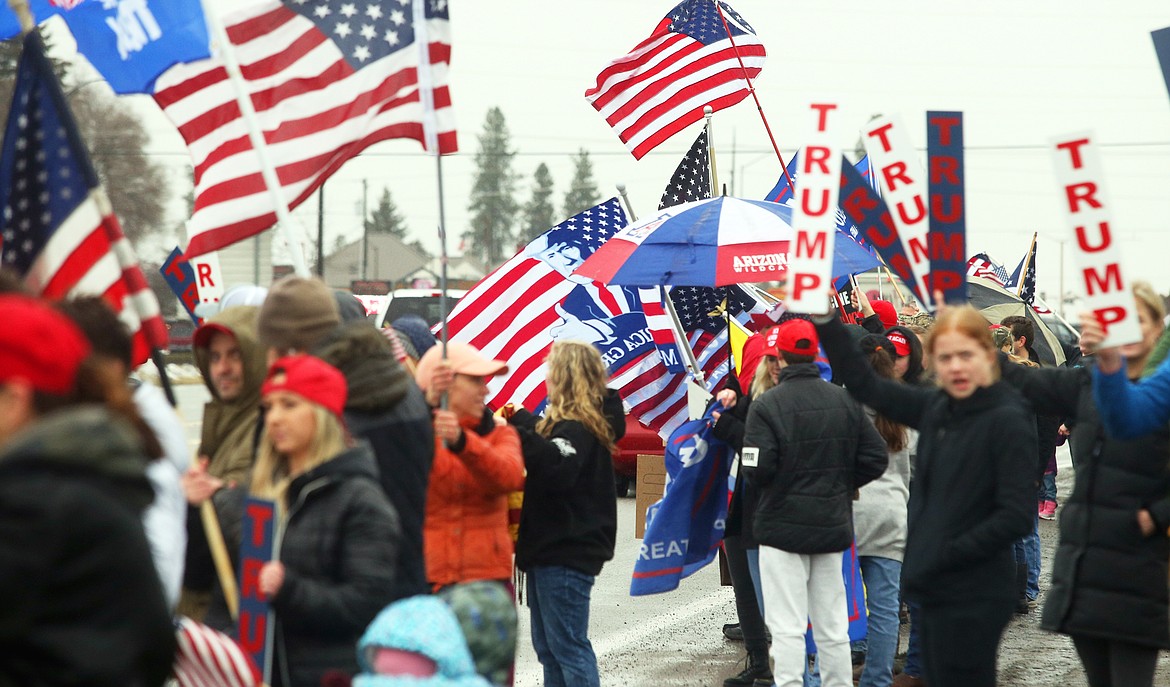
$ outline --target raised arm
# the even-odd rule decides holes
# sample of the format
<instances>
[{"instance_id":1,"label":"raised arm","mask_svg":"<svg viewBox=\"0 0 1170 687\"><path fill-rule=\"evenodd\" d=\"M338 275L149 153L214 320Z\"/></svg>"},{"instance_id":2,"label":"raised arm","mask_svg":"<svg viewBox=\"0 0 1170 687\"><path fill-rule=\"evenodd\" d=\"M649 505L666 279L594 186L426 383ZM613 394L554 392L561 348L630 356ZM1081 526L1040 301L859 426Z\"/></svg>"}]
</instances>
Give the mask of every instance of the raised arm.
<instances>
[{"instance_id":1,"label":"raised arm","mask_svg":"<svg viewBox=\"0 0 1170 687\"><path fill-rule=\"evenodd\" d=\"M855 398L898 423L917 428L932 391L878 377L846 330L843 324L834 316L829 316L827 320L820 318L815 319L819 337L836 377Z\"/></svg>"},{"instance_id":2,"label":"raised arm","mask_svg":"<svg viewBox=\"0 0 1170 687\"><path fill-rule=\"evenodd\" d=\"M1111 437L1122 439L1133 439L1165 426L1170 419L1170 360L1166 360L1152 376L1136 384L1130 384L1123 368L1111 373L1102 372L1099 368L1094 371L1094 394L1101 419Z\"/></svg>"},{"instance_id":3,"label":"raised arm","mask_svg":"<svg viewBox=\"0 0 1170 687\"><path fill-rule=\"evenodd\" d=\"M1034 368L1012 363L1004 353L999 353L999 360L1002 378L1020 392L1033 406L1038 413L1045 415L1055 415L1075 421L1081 393L1089 391L1085 388L1089 373L1085 368L1052 367Z\"/></svg>"}]
</instances>

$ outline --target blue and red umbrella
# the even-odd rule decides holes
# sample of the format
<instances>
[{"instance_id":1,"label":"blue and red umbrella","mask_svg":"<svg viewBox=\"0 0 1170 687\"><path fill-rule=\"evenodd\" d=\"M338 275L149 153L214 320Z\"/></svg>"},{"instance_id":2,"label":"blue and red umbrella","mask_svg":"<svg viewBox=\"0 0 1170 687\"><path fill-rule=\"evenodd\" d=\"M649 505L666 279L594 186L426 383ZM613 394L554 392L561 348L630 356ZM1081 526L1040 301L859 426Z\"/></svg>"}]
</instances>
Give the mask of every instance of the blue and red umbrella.
<instances>
[{"instance_id":1,"label":"blue and red umbrella","mask_svg":"<svg viewBox=\"0 0 1170 687\"><path fill-rule=\"evenodd\" d=\"M634 223L615 234L577 268L574 273L611 285L645 286L666 285L719 287L738 283L776 281L785 277L790 242L794 236L790 208L776 203L723 196L686 203L663 209L654 215ZM835 242L833 274L839 276L863 272L880 265L876 258L846 235L839 233Z\"/></svg>"}]
</instances>

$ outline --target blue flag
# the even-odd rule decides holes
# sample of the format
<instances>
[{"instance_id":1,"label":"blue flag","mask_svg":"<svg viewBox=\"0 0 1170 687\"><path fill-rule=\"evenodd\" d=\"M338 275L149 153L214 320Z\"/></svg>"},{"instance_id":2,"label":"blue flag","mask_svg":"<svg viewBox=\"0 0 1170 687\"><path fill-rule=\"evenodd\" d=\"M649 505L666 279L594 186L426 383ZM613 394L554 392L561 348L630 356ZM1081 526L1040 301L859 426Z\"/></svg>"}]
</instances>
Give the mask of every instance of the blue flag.
<instances>
[{"instance_id":1,"label":"blue flag","mask_svg":"<svg viewBox=\"0 0 1170 687\"><path fill-rule=\"evenodd\" d=\"M158 76L176 64L210 57L208 32L199 0L28 0L36 22L60 14L77 40L78 49L102 75L117 93L150 93ZM13 10L0 7L0 41L20 34L20 25Z\"/></svg>"},{"instance_id":2,"label":"blue flag","mask_svg":"<svg viewBox=\"0 0 1170 687\"><path fill-rule=\"evenodd\" d=\"M727 444L713 437L714 421L709 410L703 418L683 423L669 436L664 458L668 479L664 498L647 510L647 526L633 573L630 594L634 596L665 592L678 588L681 579L694 573L712 561L722 540L728 505L728 475L732 450Z\"/></svg>"}]
</instances>

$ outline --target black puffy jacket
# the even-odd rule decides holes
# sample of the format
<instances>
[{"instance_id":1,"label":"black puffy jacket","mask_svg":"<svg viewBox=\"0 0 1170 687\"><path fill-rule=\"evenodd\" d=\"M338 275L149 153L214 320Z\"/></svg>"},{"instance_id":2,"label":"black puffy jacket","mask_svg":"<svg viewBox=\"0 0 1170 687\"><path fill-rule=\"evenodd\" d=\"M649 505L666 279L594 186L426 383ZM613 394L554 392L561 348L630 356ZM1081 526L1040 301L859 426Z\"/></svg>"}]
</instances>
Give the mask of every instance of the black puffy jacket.
<instances>
[{"instance_id":1,"label":"black puffy jacket","mask_svg":"<svg viewBox=\"0 0 1170 687\"><path fill-rule=\"evenodd\" d=\"M854 397L894 421L919 430L919 441L909 505L907 543L901 579L908 598L926 604L1012 598L1014 573L1011 545L1032 530L1036 509L1035 467L1038 450L1033 410L1019 394L1003 381L981 388L965 399L953 399L940 389L929 389L879 378L837 320L816 324L823 346L836 373Z\"/></svg>"},{"instance_id":2,"label":"black puffy jacket","mask_svg":"<svg viewBox=\"0 0 1170 687\"><path fill-rule=\"evenodd\" d=\"M1003 366L1004 377L1035 405L1038 412L1065 415L1074 424L1071 439L1077 473L1072 493L1066 497L1059 519L1060 536L1052 568L1052 582L1042 613L1042 628L1067 634L1122 641L1165 649L1170 647L1170 600L1166 583L1170 572L1170 539L1166 534L1170 521L1170 464L1166 458L1170 435L1164 430L1127 442L1106 437L1093 399L1091 373L1087 368L1053 368L1031 369L1009 364ZM1137 510L1149 508L1158 526L1153 536L1143 538L1136 520Z\"/></svg>"},{"instance_id":3,"label":"black puffy jacket","mask_svg":"<svg viewBox=\"0 0 1170 687\"><path fill-rule=\"evenodd\" d=\"M780 373L779 384L758 397L750 407L744 437L744 471L746 479L760 494L751 529L757 543L792 553L810 554L840 552L849 548L853 540L852 501L855 490L884 474L889 456L884 442L862 409L843 389L822 380L817 365L810 363L785 366ZM751 449L758 451L758 466L749 466Z\"/></svg>"}]
</instances>

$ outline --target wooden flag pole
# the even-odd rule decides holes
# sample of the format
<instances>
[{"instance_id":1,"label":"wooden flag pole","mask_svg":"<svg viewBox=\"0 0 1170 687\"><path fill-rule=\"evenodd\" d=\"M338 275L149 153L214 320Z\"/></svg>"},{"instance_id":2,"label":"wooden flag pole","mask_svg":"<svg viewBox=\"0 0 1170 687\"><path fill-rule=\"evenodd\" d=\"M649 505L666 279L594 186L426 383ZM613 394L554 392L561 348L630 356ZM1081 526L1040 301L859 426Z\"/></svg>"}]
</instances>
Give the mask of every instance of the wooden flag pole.
<instances>
[{"instance_id":1,"label":"wooden flag pole","mask_svg":"<svg viewBox=\"0 0 1170 687\"><path fill-rule=\"evenodd\" d=\"M27 0L8 0L8 5L18 17L21 27L22 36L27 34L34 30L36 25Z\"/></svg>"},{"instance_id":2,"label":"wooden flag pole","mask_svg":"<svg viewBox=\"0 0 1170 687\"><path fill-rule=\"evenodd\" d=\"M238 620L239 612L239 596L237 582L215 509L210 500L205 500L200 507L201 519L228 609L233 621Z\"/></svg>"},{"instance_id":3,"label":"wooden flag pole","mask_svg":"<svg viewBox=\"0 0 1170 687\"><path fill-rule=\"evenodd\" d=\"M758 112L764 125L772 146L779 161L785 179L795 199L795 190L793 182L771 129L758 97L747 71L727 21L723 13L719 0L715 0L715 6L722 22L738 61L750 94L751 94L756 104Z\"/></svg>"},{"instance_id":4,"label":"wooden flag pole","mask_svg":"<svg viewBox=\"0 0 1170 687\"><path fill-rule=\"evenodd\" d=\"M301 277L309 279L310 275L300 241L293 234L293 222L288 204L282 193L282 188L274 166L268 154L267 145L260 127L256 113L231 42L221 19L215 9L209 6L209 0L200 0L209 30L220 47L220 55L236 96L236 101L247 129L250 142L259 162L262 177L271 197L279 226L285 237L295 273Z\"/></svg>"}]
</instances>

